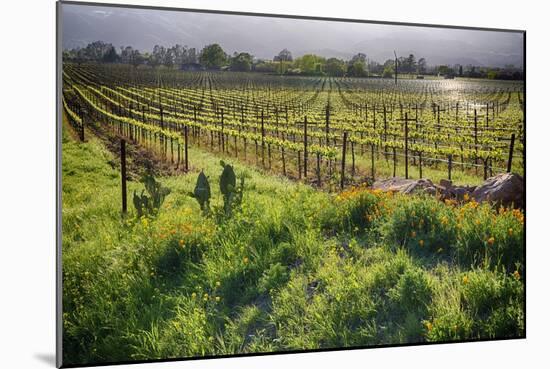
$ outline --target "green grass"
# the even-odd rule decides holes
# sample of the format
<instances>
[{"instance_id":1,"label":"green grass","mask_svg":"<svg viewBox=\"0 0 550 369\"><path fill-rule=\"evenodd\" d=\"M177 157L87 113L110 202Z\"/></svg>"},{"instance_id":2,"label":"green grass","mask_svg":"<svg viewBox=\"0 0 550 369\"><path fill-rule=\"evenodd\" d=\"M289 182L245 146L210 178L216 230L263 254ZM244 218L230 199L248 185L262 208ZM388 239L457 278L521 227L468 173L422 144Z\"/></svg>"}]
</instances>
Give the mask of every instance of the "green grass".
<instances>
[{"instance_id":1,"label":"green grass","mask_svg":"<svg viewBox=\"0 0 550 369\"><path fill-rule=\"evenodd\" d=\"M518 337L524 335L523 276L523 213L471 203L463 205L445 204L433 198L392 196L357 187L336 196L234 163L237 175L246 177L243 205L229 218L221 216L222 200L217 180L221 172L218 156L191 148L192 174L156 179L171 189L157 216L137 219L131 203L132 192L144 189L140 182L129 182L129 215L120 216L120 177L115 158L90 134L87 143L74 142L64 131L63 138L63 276L64 364L71 364L289 350L485 338ZM204 217L196 200L189 196L201 168L211 180L213 215Z\"/></svg>"}]
</instances>

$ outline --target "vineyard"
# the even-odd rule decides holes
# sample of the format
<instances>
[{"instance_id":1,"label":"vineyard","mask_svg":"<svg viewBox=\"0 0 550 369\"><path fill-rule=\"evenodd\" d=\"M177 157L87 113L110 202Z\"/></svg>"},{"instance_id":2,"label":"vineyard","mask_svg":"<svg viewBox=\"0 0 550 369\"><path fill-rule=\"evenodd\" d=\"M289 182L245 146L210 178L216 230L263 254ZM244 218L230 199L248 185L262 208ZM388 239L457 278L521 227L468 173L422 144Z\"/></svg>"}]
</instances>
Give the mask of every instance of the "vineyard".
<instances>
[{"instance_id":1,"label":"vineyard","mask_svg":"<svg viewBox=\"0 0 550 369\"><path fill-rule=\"evenodd\" d=\"M164 68L135 67L119 64L63 64L62 132L63 366L243 354L525 337L525 210L476 201L467 194L451 200L425 194L408 195L372 189L373 181L392 177L450 179L455 183L477 184L498 173L513 172L524 176L525 158L524 86L521 82L478 80L346 78L267 75L256 72L187 72Z\"/></svg>"},{"instance_id":2,"label":"vineyard","mask_svg":"<svg viewBox=\"0 0 550 369\"><path fill-rule=\"evenodd\" d=\"M391 80L377 79L286 77L236 73L189 73L167 70L136 70L130 66L66 65L63 74L64 87L63 104L72 124L80 131L100 123L119 135L146 148L162 159L185 171L193 164L192 158L188 158L186 148L194 146L235 158L289 178L306 180L318 186L327 184L333 188L380 177L398 176L422 179L428 171L432 179L447 178L477 182L499 172L512 171L523 175L524 159L524 129L523 84L511 82L478 82L446 80L417 81L401 79L396 86Z\"/></svg>"}]
</instances>

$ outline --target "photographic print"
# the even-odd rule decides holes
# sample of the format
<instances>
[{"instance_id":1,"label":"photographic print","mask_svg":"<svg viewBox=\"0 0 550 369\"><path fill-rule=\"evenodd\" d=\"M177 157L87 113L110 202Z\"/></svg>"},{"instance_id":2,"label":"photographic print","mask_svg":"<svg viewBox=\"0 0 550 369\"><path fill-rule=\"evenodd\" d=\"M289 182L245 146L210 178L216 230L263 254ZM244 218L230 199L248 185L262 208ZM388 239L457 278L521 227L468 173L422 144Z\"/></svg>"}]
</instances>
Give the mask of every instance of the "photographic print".
<instances>
[{"instance_id":1,"label":"photographic print","mask_svg":"<svg viewBox=\"0 0 550 369\"><path fill-rule=\"evenodd\" d=\"M321 18L60 2L58 6L58 175L59 259L58 364L65 367L122 363L520 338L525 338L525 31L482 29Z\"/></svg>"}]
</instances>

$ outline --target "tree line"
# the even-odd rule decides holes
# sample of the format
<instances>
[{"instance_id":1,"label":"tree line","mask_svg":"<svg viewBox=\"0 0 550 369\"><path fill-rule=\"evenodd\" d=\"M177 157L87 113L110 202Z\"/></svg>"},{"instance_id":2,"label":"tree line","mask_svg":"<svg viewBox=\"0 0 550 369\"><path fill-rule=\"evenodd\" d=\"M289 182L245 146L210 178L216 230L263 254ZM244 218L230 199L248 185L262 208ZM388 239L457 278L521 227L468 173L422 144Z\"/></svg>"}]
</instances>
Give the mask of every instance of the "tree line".
<instances>
[{"instance_id":1,"label":"tree line","mask_svg":"<svg viewBox=\"0 0 550 369\"><path fill-rule=\"evenodd\" d=\"M119 51L111 44L96 40L83 48L76 48L63 51L63 60L78 63L92 62L129 64L138 67L143 65L155 68L161 66L189 70L227 70L247 72L251 71L275 74L321 76L378 77L391 78L397 73L411 76L436 75L448 78L460 77L523 80L523 70L510 65L503 68L491 68L468 65L439 65L429 66L425 57L416 58L414 54L387 60L383 63L371 60L363 53L357 53L348 60L332 57L328 58L313 54L306 54L295 59L286 47L271 59L256 58L248 52L235 52L231 54L226 53L218 43L207 45L199 51L194 48L177 44L171 47L155 45L151 52L143 52L130 46L121 46Z\"/></svg>"}]
</instances>

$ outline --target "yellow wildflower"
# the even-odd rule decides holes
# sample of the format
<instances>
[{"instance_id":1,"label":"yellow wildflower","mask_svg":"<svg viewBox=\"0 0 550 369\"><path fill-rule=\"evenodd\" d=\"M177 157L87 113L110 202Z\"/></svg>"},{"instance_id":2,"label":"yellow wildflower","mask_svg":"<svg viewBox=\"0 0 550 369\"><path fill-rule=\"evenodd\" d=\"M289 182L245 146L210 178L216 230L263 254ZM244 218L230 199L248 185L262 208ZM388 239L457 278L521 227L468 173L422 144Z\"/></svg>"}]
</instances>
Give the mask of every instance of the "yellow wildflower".
<instances>
[{"instance_id":1,"label":"yellow wildflower","mask_svg":"<svg viewBox=\"0 0 550 369\"><path fill-rule=\"evenodd\" d=\"M433 328L433 324L431 322L427 321L428 322L425 322L426 329L429 331L431 331Z\"/></svg>"}]
</instances>

